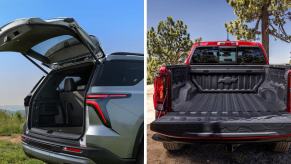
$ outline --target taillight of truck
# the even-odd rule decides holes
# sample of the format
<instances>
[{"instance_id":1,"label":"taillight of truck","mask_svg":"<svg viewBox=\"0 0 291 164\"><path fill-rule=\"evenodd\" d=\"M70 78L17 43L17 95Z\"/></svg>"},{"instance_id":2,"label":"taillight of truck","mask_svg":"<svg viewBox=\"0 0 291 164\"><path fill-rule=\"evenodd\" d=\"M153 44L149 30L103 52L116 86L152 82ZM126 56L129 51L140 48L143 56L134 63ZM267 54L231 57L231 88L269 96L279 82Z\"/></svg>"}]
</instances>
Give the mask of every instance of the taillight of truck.
<instances>
[{"instance_id":1,"label":"taillight of truck","mask_svg":"<svg viewBox=\"0 0 291 164\"><path fill-rule=\"evenodd\" d=\"M169 73L166 67L164 66L162 66L157 76L155 77L154 82L154 93L153 97L154 107L156 111L156 117L158 118L165 114L168 110L169 106L168 99L169 101L169 86L170 80Z\"/></svg>"},{"instance_id":2,"label":"taillight of truck","mask_svg":"<svg viewBox=\"0 0 291 164\"><path fill-rule=\"evenodd\" d=\"M159 105L163 104L165 96L165 87L164 89L165 78L160 76L156 76L158 77L155 77L154 84L154 94L153 98L154 102L154 108L158 110L160 109L157 109L162 107Z\"/></svg>"}]
</instances>

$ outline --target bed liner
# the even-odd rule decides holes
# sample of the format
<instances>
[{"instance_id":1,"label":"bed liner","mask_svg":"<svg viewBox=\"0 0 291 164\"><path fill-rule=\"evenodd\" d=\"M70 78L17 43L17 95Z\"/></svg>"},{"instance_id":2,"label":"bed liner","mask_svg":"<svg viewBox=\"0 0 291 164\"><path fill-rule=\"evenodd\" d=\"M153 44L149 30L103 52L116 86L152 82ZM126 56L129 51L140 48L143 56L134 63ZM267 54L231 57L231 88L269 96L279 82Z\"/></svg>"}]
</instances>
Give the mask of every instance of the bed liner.
<instances>
[{"instance_id":1,"label":"bed liner","mask_svg":"<svg viewBox=\"0 0 291 164\"><path fill-rule=\"evenodd\" d=\"M183 103L177 103L175 107L174 106L175 111L192 112L205 112L209 113L211 112L215 112L219 115L224 112L240 112L244 113L245 112L254 116L258 116L263 115L269 113L279 113L278 109L282 109L280 104L267 101L258 94L252 93L197 93L191 100L187 101L179 101Z\"/></svg>"}]
</instances>

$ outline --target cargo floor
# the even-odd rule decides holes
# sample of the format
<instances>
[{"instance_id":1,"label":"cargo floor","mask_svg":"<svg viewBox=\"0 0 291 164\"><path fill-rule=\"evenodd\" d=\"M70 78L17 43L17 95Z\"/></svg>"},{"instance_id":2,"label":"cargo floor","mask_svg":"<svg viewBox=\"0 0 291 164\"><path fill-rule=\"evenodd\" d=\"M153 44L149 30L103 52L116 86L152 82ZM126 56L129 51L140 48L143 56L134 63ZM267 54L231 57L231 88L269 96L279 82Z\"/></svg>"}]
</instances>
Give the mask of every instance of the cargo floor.
<instances>
[{"instance_id":1,"label":"cargo floor","mask_svg":"<svg viewBox=\"0 0 291 164\"><path fill-rule=\"evenodd\" d=\"M281 108L282 110L282 104L284 107L284 104L276 103L273 101L268 101L263 98L257 94L251 93L198 93L187 101L183 101L176 99L173 103L173 111L182 112L215 112L219 113L232 112L246 112L257 113L254 115L260 115L264 113L278 113Z\"/></svg>"},{"instance_id":2,"label":"cargo floor","mask_svg":"<svg viewBox=\"0 0 291 164\"><path fill-rule=\"evenodd\" d=\"M77 134L82 133L82 129L84 128L81 127L43 127L42 129L55 131L56 132L61 132L66 133Z\"/></svg>"}]
</instances>

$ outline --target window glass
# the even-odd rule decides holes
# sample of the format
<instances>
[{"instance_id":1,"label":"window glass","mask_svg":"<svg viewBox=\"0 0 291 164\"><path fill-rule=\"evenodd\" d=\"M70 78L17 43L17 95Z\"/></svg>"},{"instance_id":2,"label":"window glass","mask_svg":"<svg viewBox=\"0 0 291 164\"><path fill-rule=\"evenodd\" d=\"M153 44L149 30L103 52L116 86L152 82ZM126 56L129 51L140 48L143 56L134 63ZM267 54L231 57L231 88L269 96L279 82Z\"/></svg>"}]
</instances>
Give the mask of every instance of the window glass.
<instances>
[{"instance_id":1,"label":"window glass","mask_svg":"<svg viewBox=\"0 0 291 164\"><path fill-rule=\"evenodd\" d=\"M239 47L238 50L238 62L242 64L266 64L264 56L260 48L256 47Z\"/></svg>"},{"instance_id":2,"label":"window glass","mask_svg":"<svg viewBox=\"0 0 291 164\"><path fill-rule=\"evenodd\" d=\"M265 58L263 53L259 47L197 47L192 55L191 64L243 64L266 64Z\"/></svg>"},{"instance_id":3,"label":"window glass","mask_svg":"<svg viewBox=\"0 0 291 164\"><path fill-rule=\"evenodd\" d=\"M199 47L195 49L192 59L192 63L218 63L219 61L218 56L219 52L218 47Z\"/></svg>"},{"instance_id":4,"label":"window glass","mask_svg":"<svg viewBox=\"0 0 291 164\"><path fill-rule=\"evenodd\" d=\"M81 80L81 77L77 76L66 76L61 82L57 88L58 91L63 91L64 90L64 86L66 79L72 78L77 85Z\"/></svg>"},{"instance_id":5,"label":"window glass","mask_svg":"<svg viewBox=\"0 0 291 164\"><path fill-rule=\"evenodd\" d=\"M42 55L44 55L49 49L53 47L59 43L60 43L66 40L73 38L72 36L68 35L62 35L60 36L54 37L40 43L31 48L34 51Z\"/></svg>"},{"instance_id":6,"label":"window glass","mask_svg":"<svg viewBox=\"0 0 291 164\"><path fill-rule=\"evenodd\" d=\"M95 80L95 85L98 86L130 86L135 85L140 81L143 79L143 73L144 73L143 69L144 69L143 65L143 61L139 61L121 60L115 60L111 61L106 61L103 66L100 76L98 76Z\"/></svg>"},{"instance_id":7,"label":"window glass","mask_svg":"<svg viewBox=\"0 0 291 164\"><path fill-rule=\"evenodd\" d=\"M236 48L220 48L219 51L219 63L235 63L236 61Z\"/></svg>"}]
</instances>

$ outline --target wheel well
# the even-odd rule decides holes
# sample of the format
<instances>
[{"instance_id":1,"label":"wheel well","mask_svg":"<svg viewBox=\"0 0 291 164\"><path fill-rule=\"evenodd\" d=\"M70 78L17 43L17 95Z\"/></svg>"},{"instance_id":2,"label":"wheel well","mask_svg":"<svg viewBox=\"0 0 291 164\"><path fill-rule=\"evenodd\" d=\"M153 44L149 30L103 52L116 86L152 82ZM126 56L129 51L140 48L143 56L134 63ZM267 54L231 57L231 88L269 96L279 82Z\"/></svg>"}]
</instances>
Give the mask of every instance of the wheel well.
<instances>
[{"instance_id":1,"label":"wheel well","mask_svg":"<svg viewBox=\"0 0 291 164\"><path fill-rule=\"evenodd\" d=\"M143 143L144 139L144 125L143 122L140 126L136 137L134 146L133 151L133 156L135 159L138 155L138 153L141 147L143 147L144 141Z\"/></svg>"}]
</instances>

